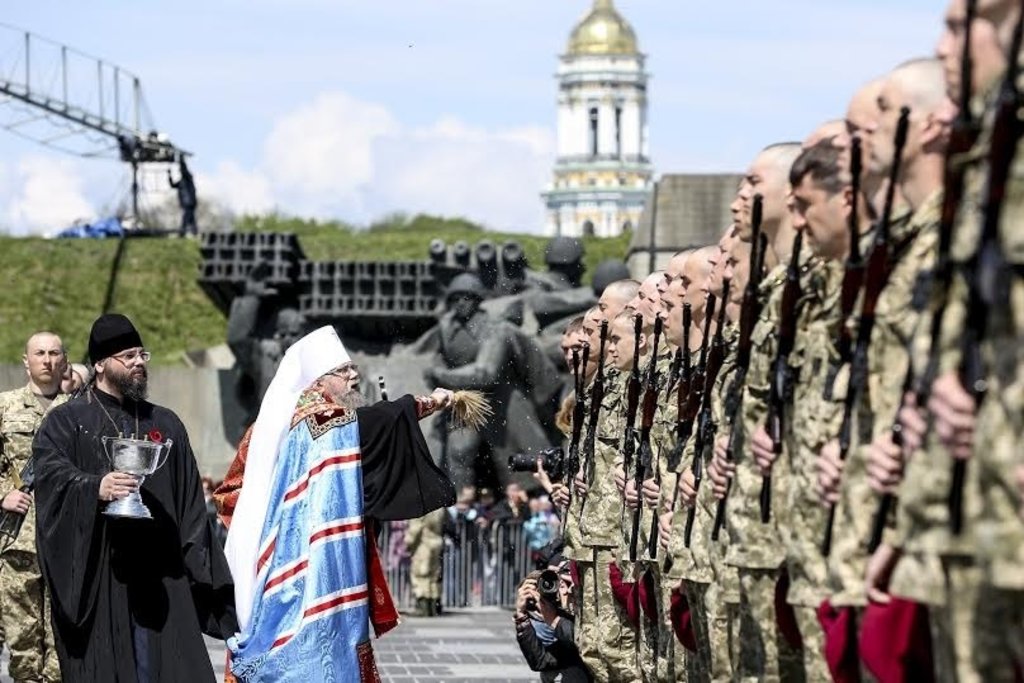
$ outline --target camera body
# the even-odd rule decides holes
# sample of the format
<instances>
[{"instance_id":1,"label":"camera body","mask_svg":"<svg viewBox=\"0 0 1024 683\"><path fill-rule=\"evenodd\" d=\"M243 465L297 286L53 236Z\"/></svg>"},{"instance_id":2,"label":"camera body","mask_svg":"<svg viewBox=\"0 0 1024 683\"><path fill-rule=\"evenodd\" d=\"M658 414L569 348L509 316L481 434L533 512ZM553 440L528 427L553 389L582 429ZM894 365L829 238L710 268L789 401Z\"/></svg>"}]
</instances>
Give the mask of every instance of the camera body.
<instances>
[{"instance_id":1,"label":"camera body","mask_svg":"<svg viewBox=\"0 0 1024 683\"><path fill-rule=\"evenodd\" d=\"M508 463L509 470L513 472L525 472L532 473L537 471L537 459L541 461L543 467L552 481L560 481L565 475L565 457L564 450L560 447L553 447L533 453L517 453L509 456Z\"/></svg>"},{"instance_id":2,"label":"camera body","mask_svg":"<svg viewBox=\"0 0 1024 683\"><path fill-rule=\"evenodd\" d=\"M554 570L548 569L541 572L536 580L537 590L541 600L556 609L561 608L560 585L561 581L558 572ZM526 604L527 611L536 611L540 608L535 599L529 598Z\"/></svg>"}]
</instances>

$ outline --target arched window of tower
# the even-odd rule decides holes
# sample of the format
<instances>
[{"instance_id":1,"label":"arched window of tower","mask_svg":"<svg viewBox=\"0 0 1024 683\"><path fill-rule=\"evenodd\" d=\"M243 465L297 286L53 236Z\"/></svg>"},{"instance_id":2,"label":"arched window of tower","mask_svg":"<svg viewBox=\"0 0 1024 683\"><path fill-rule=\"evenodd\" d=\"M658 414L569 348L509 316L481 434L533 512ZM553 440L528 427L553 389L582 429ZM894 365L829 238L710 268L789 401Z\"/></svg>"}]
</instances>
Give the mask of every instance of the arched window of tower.
<instances>
[{"instance_id":1,"label":"arched window of tower","mask_svg":"<svg viewBox=\"0 0 1024 683\"><path fill-rule=\"evenodd\" d=\"M621 159L622 155L622 106L616 106L615 111L615 124L614 128L615 132L615 157Z\"/></svg>"},{"instance_id":2,"label":"arched window of tower","mask_svg":"<svg viewBox=\"0 0 1024 683\"><path fill-rule=\"evenodd\" d=\"M592 157L596 157L598 153L598 110L596 107L592 107L589 112L589 142L590 154Z\"/></svg>"},{"instance_id":3,"label":"arched window of tower","mask_svg":"<svg viewBox=\"0 0 1024 683\"><path fill-rule=\"evenodd\" d=\"M595 228L593 222L587 219L583 224L582 229L583 235L587 237L593 237L595 234Z\"/></svg>"}]
</instances>

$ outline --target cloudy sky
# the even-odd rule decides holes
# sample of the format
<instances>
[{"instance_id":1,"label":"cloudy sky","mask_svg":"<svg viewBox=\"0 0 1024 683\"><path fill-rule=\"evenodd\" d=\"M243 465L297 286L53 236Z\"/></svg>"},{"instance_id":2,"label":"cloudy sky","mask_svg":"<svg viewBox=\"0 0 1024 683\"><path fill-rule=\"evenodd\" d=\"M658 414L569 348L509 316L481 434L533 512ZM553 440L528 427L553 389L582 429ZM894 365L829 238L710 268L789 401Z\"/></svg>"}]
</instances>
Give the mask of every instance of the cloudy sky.
<instances>
[{"instance_id":1,"label":"cloudy sky","mask_svg":"<svg viewBox=\"0 0 1024 683\"><path fill-rule=\"evenodd\" d=\"M592 0L231 0L77 3L38 0L5 5L4 22L70 45L128 69L140 77L154 124L193 156L201 195L215 197L237 211L277 211L365 223L393 211L462 215L495 228L539 231L543 213L538 194L548 179L553 158L556 85L553 74L571 28ZM737 171L765 143L802 137L818 122L840 115L856 85L911 57L930 54L939 31L944 3L934 0L785 0L779 2L680 0L617 0L616 5L635 27L651 73L650 102L651 153L658 172ZM0 230L46 233L110 207L126 195L126 172L116 161L84 159L53 152L0 129ZM5 78L18 78L17 35L0 29L0 70ZM156 189L166 182L159 174L144 179Z\"/></svg>"}]
</instances>

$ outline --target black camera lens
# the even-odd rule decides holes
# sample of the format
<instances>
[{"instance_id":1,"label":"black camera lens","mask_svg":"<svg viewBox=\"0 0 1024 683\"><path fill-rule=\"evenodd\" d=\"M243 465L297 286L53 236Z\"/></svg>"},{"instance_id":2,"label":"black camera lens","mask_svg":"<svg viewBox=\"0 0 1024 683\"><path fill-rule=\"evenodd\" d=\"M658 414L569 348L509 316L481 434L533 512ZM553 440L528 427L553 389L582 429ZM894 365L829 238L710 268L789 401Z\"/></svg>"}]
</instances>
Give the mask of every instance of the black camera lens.
<instances>
[{"instance_id":1,"label":"black camera lens","mask_svg":"<svg viewBox=\"0 0 1024 683\"><path fill-rule=\"evenodd\" d=\"M554 570L549 569L542 572L538 578L537 582L538 592L543 600L557 604L559 600L559 589L560 579L558 573Z\"/></svg>"}]
</instances>

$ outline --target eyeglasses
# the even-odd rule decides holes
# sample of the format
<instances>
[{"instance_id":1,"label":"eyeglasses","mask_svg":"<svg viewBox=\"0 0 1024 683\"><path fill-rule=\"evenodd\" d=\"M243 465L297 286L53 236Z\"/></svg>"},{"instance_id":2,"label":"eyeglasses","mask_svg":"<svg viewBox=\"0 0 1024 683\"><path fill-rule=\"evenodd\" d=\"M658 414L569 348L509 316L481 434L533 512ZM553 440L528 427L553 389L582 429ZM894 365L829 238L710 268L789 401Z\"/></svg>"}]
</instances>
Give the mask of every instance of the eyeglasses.
<instances>
[{"instance_id":1,"label":"eyeglasses","mask_svg":"<svg viewBox=\"0 0 1024 683\"><path fill-rule=\"evenodd\" d=\"M332 370L325 374L336 376L342 379L353 379L359 376L359 370L357 365L353 364L347 364Z\"/></svg>"},{"instance_id":2,"label":"eyeglasses","mask_svg":"<svg viewBox=\"0 0 1024 683\"><path fill-rule=\"evenodd\" d=\"M123 365L127 366L137 360L140 360L145 363L150 361L151 357L151 353L144 350L134 350L111 356L109 357L116 360Z\"/></svg>"}]
</instances>

